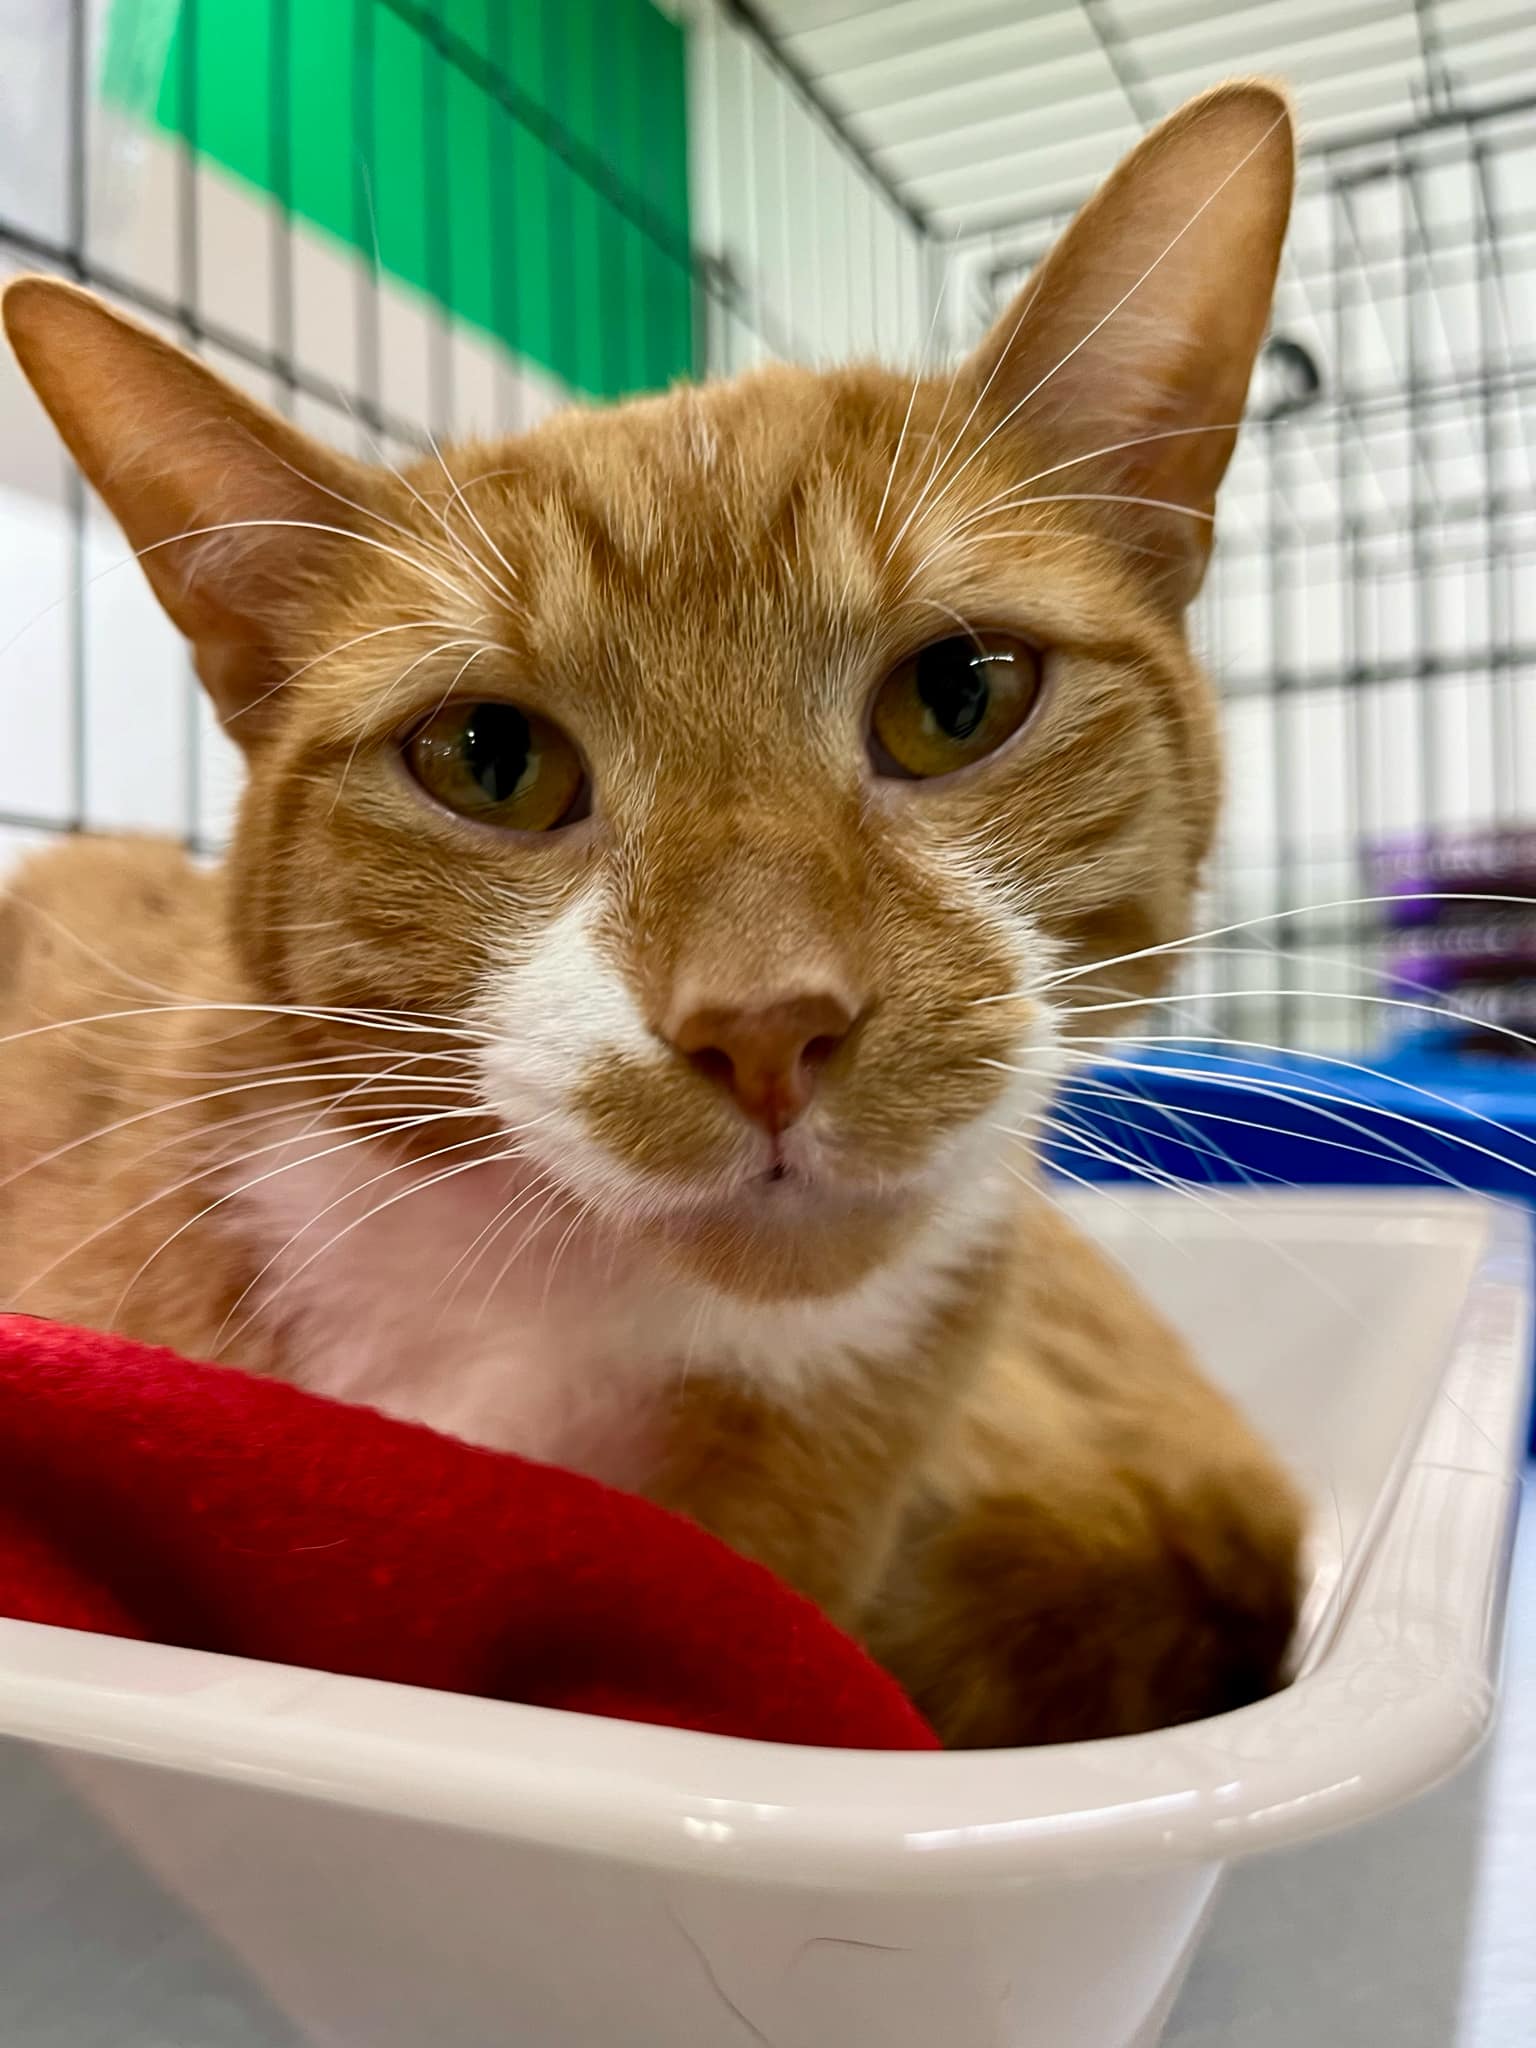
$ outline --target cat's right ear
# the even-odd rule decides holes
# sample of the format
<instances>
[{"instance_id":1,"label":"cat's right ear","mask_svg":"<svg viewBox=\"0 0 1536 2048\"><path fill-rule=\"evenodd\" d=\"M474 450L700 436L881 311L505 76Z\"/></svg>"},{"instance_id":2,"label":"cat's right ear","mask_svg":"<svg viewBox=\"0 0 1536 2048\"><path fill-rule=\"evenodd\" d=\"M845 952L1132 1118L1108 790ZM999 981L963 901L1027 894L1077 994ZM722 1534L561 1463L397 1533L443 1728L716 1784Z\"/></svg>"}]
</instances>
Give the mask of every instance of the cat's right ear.
<instances>
[{"instance_id":1,"label":"cat's right ear","mask_svg":"<svg viewBox=\"0 0 1536 2048\"><path fill-rule=\"evenodd\" d=\"M198 672L235 739L255 739L293 658L294 638L313 590L334 578L358 536L377 531L384 487L380 474L323 447L168 343L71 283L29 275L12 282L0 302L6 332L19 363L79 466L121 526L166 611L192 644Z\"/></svg>"}]
</instances>

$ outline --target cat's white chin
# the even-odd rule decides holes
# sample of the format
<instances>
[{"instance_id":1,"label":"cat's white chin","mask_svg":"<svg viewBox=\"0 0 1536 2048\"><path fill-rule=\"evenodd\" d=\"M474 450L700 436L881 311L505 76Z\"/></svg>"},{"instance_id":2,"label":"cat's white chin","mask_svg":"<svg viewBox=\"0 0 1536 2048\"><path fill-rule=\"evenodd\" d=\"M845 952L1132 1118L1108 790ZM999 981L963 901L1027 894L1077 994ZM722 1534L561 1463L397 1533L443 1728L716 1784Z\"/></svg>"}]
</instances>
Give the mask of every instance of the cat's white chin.
<instances>
[{"instance_id":1,"label":"cat's white chin","mask_svg":"<svg viewBox=\"0 0 1536 2048\"><path fill-rule=\"evenodd\" d=\"M662 1224L684 1232L703 1226L713 1228L733 1224L752 1231L791 1232L807 1229L830 1229L871 1217L903 1213L922 1199L922 1184L915 1180L893 1180L875 1184L846 1180L826 1171L783 1164L745 1174L700 1199L686 1201L661 1214Z\"/></svg>"}]
</instances>

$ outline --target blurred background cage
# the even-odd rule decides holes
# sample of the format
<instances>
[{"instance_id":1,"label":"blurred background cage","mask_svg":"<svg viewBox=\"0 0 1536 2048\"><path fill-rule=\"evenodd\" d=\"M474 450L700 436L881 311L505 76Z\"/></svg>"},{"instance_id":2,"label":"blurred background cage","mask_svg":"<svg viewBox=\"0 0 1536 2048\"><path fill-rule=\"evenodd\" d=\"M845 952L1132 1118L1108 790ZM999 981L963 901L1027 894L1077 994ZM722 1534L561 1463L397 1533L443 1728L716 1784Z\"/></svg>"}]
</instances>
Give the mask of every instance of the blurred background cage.
<instances>
[{"instance_id":1,"label":"blurred background cage","mask_svg":"<svg viewBox=\"0 0 1536 2048\"><path fill-rule=\"evenodd\" d=\"M1258 0L1216 9L1188 0L641 0L0 0L0 271L49 268L99 288L319 434L391 462L461 431L516 431L568 400L601 400L779 356L941 364L991 319L1076 205L1143 127L1203 85L1232 72L1272 71L1295 85L1306 147L1288 260L1195 631L1224 698L1230 797L1206 922L1265 921L1191 962L1167 1028L1320 1049L1379 1045L1394 1013L1353 996L1390 989L1391 941L1375 908L1384 843L1412 855L1536 820L1536 454L1536 30L1528 8L1484 0ZM211 851L225 832L239 767L192 686L181 647L9 364L0 370L0 861L59 831L149 827Z\"/></svg>"}]
</instances>

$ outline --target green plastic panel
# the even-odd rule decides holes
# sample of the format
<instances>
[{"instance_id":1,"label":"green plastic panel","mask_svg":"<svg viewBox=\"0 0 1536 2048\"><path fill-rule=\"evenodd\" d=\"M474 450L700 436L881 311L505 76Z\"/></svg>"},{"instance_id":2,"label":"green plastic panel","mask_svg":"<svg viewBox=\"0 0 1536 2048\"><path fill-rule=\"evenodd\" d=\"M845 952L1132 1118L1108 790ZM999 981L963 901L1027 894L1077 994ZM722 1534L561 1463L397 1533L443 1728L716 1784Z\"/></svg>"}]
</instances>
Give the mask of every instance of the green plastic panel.
<instances>
[{"instance_id":1,"label":"green plastic panel","mask_svg":"<svg viewBox=\"0 0 1536 2048\"><path fill-rule=\"evenodd\" d=\"M693 371L693 284L689 233L685 31L646 0L116 0L109 23L102 90L116 104L151 122L453 313L581 392L605 397L660 386Z\"/></svg>"}]
</instances>

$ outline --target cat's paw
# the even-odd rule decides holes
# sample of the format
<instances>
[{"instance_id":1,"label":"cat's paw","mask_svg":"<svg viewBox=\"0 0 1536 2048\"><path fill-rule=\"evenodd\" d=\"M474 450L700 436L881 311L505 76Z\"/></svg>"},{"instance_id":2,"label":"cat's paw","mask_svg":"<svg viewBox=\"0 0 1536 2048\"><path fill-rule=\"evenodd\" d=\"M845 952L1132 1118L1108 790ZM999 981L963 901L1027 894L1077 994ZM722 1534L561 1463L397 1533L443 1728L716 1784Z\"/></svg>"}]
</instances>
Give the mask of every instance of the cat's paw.
<instances>
[{"instance_id":1,"label":"cat's paw","mask_svg":"<svg viewBox=\"0 0 1536 2048\"><path fill-rule=\"evenodd\" d=\"M865 1632L873 1652L897 1677L949 1747L1004 1747L1128 1734L1214 1715L1252 1703L1278 1688L1298 1611L1300 1517L1286 1483L1213 1484L1176 1504L1107 1474L1104 1491L1068 1502L1021 1494L976 1498L955 1514L926 1513L913 1528Z\"/></svg>"}]
</instances>

